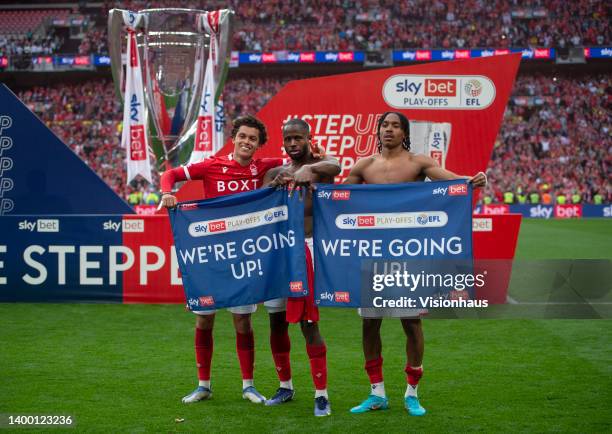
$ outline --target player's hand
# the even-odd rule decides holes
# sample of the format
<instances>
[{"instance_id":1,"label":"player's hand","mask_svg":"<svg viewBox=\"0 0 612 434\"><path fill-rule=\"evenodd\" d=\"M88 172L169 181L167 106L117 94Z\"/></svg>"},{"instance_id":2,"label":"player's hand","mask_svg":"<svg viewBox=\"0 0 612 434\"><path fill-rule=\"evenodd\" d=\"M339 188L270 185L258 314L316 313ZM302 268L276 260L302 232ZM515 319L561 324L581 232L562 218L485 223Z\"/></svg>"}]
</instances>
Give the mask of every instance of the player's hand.
<instances>
[{"instance_id":1,"label":"player's hand","mask_svg":"<svg viewBox=\"0 0 612 434\"><path fill-rule=\"evenodd\" d=\"M302 187L305 189L309 189L312 193L316 188L315 184L316 180L316 177L312 170L309 166L305 165L296 171L293 175L295 187Z\"/></svg>"},{"instance_id":2,"label":"player's hand","mask_svg":"<svg viewBox=\"0 0 612 434\"><path fill-rule=\"evenodd\" d=\"M476 175L468 179L468 183L471 183L475 188L487 186L487 178L485 173L483 172L478 172Z\"/></svg>"},{"instance_id":3,"label":"player's hand","mask_svg":"<svg viewBox=\"0 0 612 434\"><path fill-rule=\"evenodd\" d=\"M283 173L280 173L270 182L269 186L271 187L280 188L284 188L288 186L293 180L293 177L289 174L285 172L281 172Z\"/></svg>"},{"instance_id":4,"label":"player's hand","mask_svg":"<svg viewBox=\"0 0 612 434\"><path fill-rule=\"evenodd\" d=\"M167 208L172 208L176 207L177 203L177 199L174 195L170 194L163 194L160 203L158 207L158 210L162 208L162 207Z\"/></svg>"}]
</instances>

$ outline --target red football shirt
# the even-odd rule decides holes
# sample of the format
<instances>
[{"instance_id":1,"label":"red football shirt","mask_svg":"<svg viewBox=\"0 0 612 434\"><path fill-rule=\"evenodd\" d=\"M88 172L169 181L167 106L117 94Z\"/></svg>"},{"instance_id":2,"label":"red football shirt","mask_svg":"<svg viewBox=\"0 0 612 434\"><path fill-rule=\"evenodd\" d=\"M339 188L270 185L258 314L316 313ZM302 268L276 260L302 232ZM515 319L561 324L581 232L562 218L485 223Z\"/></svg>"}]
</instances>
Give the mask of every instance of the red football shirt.
<instances>
[{"instance_id":1,"label":"red football shirt","mask_svg":"<svg viewBox=\"0 0 612 434\"><path fill-rule=\"evenodd\" d=\"M230 156L212 157L203 161L176 168L166 172L162 175L161 182L162 191L171 191L174 182L189 180L202 180L206 199L225 195L254 190L262 187L265 174L269 169L282 165L284 161L280 158L271 158L253 159L249 165L242 166Z\"/></svg>"}]
</instances>

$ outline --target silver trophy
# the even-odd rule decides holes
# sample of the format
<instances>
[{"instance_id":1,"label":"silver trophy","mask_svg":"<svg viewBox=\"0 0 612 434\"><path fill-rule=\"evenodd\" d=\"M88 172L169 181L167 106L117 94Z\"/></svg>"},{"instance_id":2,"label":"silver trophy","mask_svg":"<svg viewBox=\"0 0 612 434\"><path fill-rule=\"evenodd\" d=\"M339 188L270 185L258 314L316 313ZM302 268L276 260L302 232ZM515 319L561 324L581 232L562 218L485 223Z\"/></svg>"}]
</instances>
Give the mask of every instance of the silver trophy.
<instances>
[{"instance_id":1,"label":"silver trophy","mask_svg":"<svg viewBox=\"0 0 612 434\"><path fill-rule=\"evenodd\" d=\"M146 106L146 119L148 119L150 142L158 163L166 162L173 166L185 163L189 158L193 145L199 106L202 95L205 69L208 58L211 36L203 28L201 22L207 11L177 8L142 9L137 13L143 15L136 33L137 46L140 56ZM123 48L126 44L124 18L124 10L112 8L109 12L108 27L109 47L112 73L117 93L123 102L124 76ZM215 12L218 25L218 61L214 70L216 88L215 103L220 96L227 73L230 57L230 37L234 11L224 9Z\"/></svg>"}]
</instances>

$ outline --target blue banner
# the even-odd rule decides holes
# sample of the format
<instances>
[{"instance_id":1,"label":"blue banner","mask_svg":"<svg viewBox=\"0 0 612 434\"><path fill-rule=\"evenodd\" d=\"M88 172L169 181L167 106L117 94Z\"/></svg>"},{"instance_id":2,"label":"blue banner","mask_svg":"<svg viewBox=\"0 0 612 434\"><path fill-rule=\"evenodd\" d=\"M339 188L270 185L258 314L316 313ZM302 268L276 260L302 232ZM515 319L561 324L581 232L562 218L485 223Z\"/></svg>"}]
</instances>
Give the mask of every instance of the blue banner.
<instances>
[{"instance_id":1,"label":"blue banner","mask_svg":"<svg viewBox=\"0 0 612 434\"><path fill-rule=\"evenodd\" d=\"M612 204L599 205L591 204L583 204L582 207L582 217L601 217L608 218L612 217Z\"/></svg>"},{"instance_id":2,"label":"blue banner","mask_svg":"<svg viewBox=\"0 0 612 434\"><path fill-rule=\"evenodd\" d=\"M318 185L314 201L315 302L322 306L357 307L372 307L372 287L376 285L372 273L374 268L390 266L394 263L412 261L411 266L421 267L421 271L444 270L469 267L472 256L472 188L464 181L453 181L383 185ZM430 261L430 265L422 268L426 261Z\"/></svg>"},{"instance_id":3,"label":"blue banner","mask_svg":"<svg viewBox=\"0 0 612 434\"><path fill-rule=\"evenodd\" d=\"M38 118L4 85L0 83L0 216L15 215L105 214L134 214L132 208L121 198Z\"/></svg>"},{"instance_id":4,"label":"blue banner","mask_svg":"<svg viewBox=\"0 0 612 434\"><path fill-rule=\"evenodd\" d=\"M46 216L39 218L27 216L5 216L0 218L0 302L65 302L84 301L123 302L123 272L134 264L135 253L122 244L122 216L113 215L99 216Z\"/></svg>"},{"instance_id":5,"label":"blue banner","mask_svg":"<svg viewBox=\"0 0 612 434\"><path fill-rule=\"evenodd\" d=\"M178 260L189 309L197 311L253 304L276 298L308 295L308 290L305 262L303 203L295 194L291 199L286 191L268 188L196 202L183 203L170 213Z\"/></svg>"}]
</instances>

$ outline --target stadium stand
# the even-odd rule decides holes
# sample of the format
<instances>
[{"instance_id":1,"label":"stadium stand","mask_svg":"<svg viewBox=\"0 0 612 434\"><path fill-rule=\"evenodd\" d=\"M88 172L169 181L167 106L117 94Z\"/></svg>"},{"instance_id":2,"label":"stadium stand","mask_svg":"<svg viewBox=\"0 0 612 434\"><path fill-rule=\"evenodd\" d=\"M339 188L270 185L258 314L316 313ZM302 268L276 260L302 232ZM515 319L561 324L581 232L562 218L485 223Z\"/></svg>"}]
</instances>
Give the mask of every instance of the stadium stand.
<instances>
[{"instance_id":1,"label":"stadium stand","mask_svg":"<svg viewBox=\"0 0 612 434\"><path fill-rule=\"evenodd\" d=\"M241 51L306 50L372 50L394 48L464 48L487 47L494 48L517 47L564 47L609 44L612 39L609 23L609 10L605 1L589 0L566 2L559 0L533 0L522 2L503 0L486 1L478 0L461 1L449 0L442 1L416 0L400 2L389 0L348 1L338 0L301 1L293 3L276 0L232 0L228 2L178 1L162 2L156 1L105 2L100 13L104 16L111 7L136 10L155 7L189 7L210 9L216 5L234 8L237 16L236 31L233 43L234 49ZM105 39L103 26L91 30L87 38L91 41ZM100 52L95 44L90 44L90 52Z\"/></svg>"}]
</instances>

